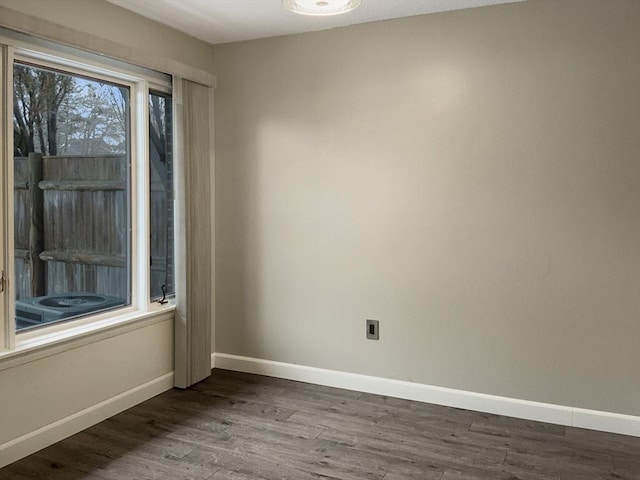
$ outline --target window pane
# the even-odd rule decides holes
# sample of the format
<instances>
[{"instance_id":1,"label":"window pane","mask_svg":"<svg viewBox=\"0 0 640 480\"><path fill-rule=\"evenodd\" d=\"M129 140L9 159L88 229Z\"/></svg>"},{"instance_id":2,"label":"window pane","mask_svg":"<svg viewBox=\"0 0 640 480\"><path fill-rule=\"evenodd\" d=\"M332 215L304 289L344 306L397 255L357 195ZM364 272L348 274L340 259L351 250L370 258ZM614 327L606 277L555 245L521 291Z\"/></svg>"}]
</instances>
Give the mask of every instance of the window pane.
<instances>
[{"instance_id":1,"label":"window pane","mask_svg":"<svg viewBox=\"0 0 640 480\"><path fill-rule=\"evenodd\" d=\"M150 196L151 267L151 275L150 296L152 300L162 299L164 295L171 296L175 294L174 275L174 237L173 168L172 145L172 104L170 95L151 92L149 96L150 168L151 189Z\"/></svg>"},{"instance_id":2,"label":"window pane","mask_svg":"<svg viewBox=\"0 0 640 480\"><path fill-rule=\"evenodd\" d=\"M15 168L14 219L16 290L16 327L18 331L130 304L130 258L129 89L122 86L16 62L14 69L14 164Z\"/></svg>"}]
</instances>

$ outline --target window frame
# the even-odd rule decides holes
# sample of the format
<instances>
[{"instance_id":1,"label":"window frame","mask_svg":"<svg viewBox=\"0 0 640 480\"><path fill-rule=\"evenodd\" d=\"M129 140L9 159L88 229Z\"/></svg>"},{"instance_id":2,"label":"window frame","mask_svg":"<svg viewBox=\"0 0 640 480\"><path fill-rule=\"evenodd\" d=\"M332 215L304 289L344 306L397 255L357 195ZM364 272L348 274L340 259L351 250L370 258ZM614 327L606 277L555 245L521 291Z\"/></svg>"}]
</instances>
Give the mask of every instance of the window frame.
<instances>
[{"instance_id":1,"label":"window frame","mask_svg":"<svg viewBox=\"0 0 640 480\"><path fill-rule=\"evenodd\" d=\"M14 346L15 342L11 334L11 323L8 318L9 279L12 272L12 265L8 262L14 260L9 257L8 239L6 232L11 231L9 222L13 222L12 217L9 213L9 207L6 202L10 184L13 180L13 162L4 162L4 158L9 158L13 153L13 131L10 136L9 118L11 118L13 98L12 87L12 74L9 65L13 66L11 48L0 41L0 147L0 173L2 173L0 180L0 272L3 280L3 291L0 295L0 353Z\"/></svg>"},{"instance_id":2,"label":"window frame","mask_svg":"<svg viewBox=\"0 0 640 480\"><path fill-rule=\"evenodd\" d=\"M95 332L100 332L175 309L175 299L162 306L150 299L150 230L149 211L150 205L149 144L149 92L154 91L172 95L171 77L139 67L6 30L0 28L0 128L0 140L3 147L0 153L0 169L3 174L0 190L0 254L7 281L4 293L0 293L0 361L8 357ZM130 305L103 312L16 333L15 320L13 198L13 128L12 114L13 98L13 65L16 60L34 65L106 81L128 87L130 92L130 150L129 154L130 208L129 234L130 238L130 272L131 292ZM174 141L176 127L174 118ZM174 163L178 160L174 152Z\"/></svg>"}]
</instances>

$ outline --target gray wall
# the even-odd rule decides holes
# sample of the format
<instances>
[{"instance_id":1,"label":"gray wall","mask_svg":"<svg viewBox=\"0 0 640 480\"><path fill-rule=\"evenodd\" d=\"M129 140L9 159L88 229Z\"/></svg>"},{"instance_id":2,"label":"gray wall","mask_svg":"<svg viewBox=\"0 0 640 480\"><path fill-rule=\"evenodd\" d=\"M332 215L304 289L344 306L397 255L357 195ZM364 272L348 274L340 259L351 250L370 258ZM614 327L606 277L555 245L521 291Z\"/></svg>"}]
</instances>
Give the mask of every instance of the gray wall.
<instances>
[{"instance_id":1,"label":"gray wall","mask_svg":"<svg viewBox=\"0 0 640 480\"><path fill-rule=\"evenodd\" d=\"M523 3L446 13L216 47L216 310L215 351L572 406L640 415L640 28L640 2L629 0L530 1ZM381 320L381 340L366 341L364 327L367 317Z\"/></svg>"},{"instance_id":2,"label":"gray wall","mask_svg":"<svg viewBox=\"0 0 640 480\"><path fill-rule=\"evenodd\" d=\"M26 21L24 25L6 25L20 30L26 25L29 32L83 48L109 54L130 62L157 69L166 73L177 73L165 70L176 60L185 65L205 71L211 71L213 59L211 46L186 34L102 0L0 0L0 6L37 18L43 19L63 27L52 33L47 26L35 21ZM162 65L157 65L158 60L168 60ZM5 24L7 20L0 18L0 23Z\"/></svg>"}]
</instances>

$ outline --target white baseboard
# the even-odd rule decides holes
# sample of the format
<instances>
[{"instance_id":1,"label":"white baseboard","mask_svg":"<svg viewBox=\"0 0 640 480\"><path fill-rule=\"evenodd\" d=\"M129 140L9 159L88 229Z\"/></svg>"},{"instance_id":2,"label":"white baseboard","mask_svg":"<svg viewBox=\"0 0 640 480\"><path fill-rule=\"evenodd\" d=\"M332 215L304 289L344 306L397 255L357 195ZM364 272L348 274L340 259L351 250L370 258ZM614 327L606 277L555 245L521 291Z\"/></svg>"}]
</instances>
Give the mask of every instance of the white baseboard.
<instances>
[{"instance_id":1,"label":"white baseboard","mask_svg":"<svg viewBox=\"0 0 640 480\"><path fill-rule=\"evenodd\" d=\"M424 402L524 419L640 437L640 417L510 398L384 378L252 358L214 352L212 356L212 368L217 368L269 376L298 381Z\"/></svg>"},{"instance_id":2,"label":"white baseboard","mask_svg":"<svg viewBox=\"0 0 640 480\"><path fill-rule=\"evenodd\" d=\"M172 388L173 384L173 371L97 404L3 444L0 447L0 468L38 451L61 440L81 431L142 402Z\"/></svg>"}]
</instances>

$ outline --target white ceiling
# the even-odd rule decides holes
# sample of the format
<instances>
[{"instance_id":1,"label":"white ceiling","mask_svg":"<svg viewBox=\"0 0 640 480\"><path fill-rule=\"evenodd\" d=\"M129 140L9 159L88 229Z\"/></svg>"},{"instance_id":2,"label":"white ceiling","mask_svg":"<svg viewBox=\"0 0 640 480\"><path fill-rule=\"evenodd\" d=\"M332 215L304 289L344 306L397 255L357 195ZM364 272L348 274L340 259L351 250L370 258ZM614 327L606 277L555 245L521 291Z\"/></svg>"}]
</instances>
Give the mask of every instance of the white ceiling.
<instances>
[{"instance_id":1,"label":"white ceiling","mask_svg":"<svg viewBox=\"0 0 640 480\"><path fill-rule=\"evenodd\" d=\"M212 44L223 43L328 29L343 26L396 18L454 10L516 2L525 0L363 0L361 7L348 14L328 17L314 17L299 15L286 11L281 5L281 0L106 0L112 3L187 33Z\"/></svg>"}]
</instances>

